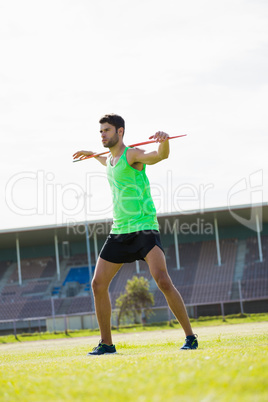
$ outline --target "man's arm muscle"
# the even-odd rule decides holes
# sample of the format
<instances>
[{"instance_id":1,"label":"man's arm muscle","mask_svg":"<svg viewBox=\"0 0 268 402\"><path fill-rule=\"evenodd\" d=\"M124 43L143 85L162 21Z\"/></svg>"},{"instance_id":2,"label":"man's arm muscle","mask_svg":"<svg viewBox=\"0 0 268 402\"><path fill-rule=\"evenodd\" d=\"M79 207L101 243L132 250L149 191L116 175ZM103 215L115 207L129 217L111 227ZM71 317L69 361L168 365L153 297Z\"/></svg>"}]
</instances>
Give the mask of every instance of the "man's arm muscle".
<instances>
[{"instance_id":1,"label":"man's arm muscle","mask_svg":"<svg viewBox=\"0 0 268 402\"><path fill-rule=\"evenodd\" d=\"M129 149L127 154L128 162L131 166L135 163L143 163L148 165L152 165L157 163L164 159L167 159L169 155L169 141L167 140L168 136L167 134L162 132L157 132L154 136L150 137L155 139L159 144L158 151L147 152L141 149L137 148Z\"/></svg>"}]
</instances>

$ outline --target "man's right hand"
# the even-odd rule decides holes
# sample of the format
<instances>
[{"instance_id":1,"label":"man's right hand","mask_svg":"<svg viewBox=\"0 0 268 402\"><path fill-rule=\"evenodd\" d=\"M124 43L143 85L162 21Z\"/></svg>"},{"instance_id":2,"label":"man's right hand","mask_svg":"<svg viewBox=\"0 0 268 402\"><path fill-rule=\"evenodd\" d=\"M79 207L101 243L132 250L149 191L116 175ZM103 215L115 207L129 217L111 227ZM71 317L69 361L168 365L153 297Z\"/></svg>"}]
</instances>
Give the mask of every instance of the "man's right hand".
<instances>
[{"instance_id":1,"label":"man's right hand","mask_svg":"<svg viewBox=\"0 0 268 402\"><path fill-rule=\"evenodd\" d=\"M83 151L77 151L73 156L73 157L75 160L78 159L83 160L87 158L87 157L92 155L96 153L92 152L93 151L87 151L81 150ZM95 159L97 159L102 165L106 166L107 157L105 156L96 156Z\"/></svg>"},{"instance_id":2,"label":"man's right hand","mask_svg":"<svg viewBox=\"0 0 268 402\"><path fill-rule=\"evenodd\" d=\"M86 159L86 157L90 156L91 155L95 153L91 151L80 150L82 151L77 151L73 156L74 159L76 159L80 158L81 160Z\"/></svg>"}]
</instances>

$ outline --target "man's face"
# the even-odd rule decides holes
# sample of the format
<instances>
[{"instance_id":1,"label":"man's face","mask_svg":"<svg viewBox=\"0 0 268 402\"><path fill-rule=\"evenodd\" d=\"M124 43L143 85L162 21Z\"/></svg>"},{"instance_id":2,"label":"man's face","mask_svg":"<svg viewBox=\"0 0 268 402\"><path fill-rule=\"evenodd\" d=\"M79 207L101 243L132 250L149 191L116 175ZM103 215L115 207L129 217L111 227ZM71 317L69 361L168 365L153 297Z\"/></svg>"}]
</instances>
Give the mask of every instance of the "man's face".
<instances>
[{"instance_id":1,"label":"man's face","mask_svg":"<svg viewBox=\"0 0 268 402\"><path fill-rule=\"evenodd\" d=\"M110 148L117 144L117 143L119 140L119 136L117 131L115 127L108 123L102 123L100 126L100 130L102 141L104 147Z\"/></svg>"}]
</instances>

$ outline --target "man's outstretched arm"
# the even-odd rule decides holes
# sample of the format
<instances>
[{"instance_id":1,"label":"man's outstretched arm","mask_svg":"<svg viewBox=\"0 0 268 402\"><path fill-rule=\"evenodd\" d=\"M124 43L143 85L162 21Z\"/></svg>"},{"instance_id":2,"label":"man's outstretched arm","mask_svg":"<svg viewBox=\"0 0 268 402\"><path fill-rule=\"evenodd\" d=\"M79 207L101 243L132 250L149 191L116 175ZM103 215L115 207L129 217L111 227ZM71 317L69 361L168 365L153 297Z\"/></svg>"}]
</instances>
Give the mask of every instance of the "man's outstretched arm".
<instances>
[{"instance_id":1,"label":"man's outstretched arm","mask_svg":"<svg viewBox=\"0 0 268 402\"><path fill-rule=\"evenodd\" d=\"M87 151L81 150L83 151L77 151L73 156L74 159L76 159L80 158L81 160L86 159L86 157L94 154L95 153L91 151ZM105 166L106 166L107 157L105 156L98 156L94 158L99 161L99 162Z\"/></svg>"},{"instance_id":2,"label":"man's outstretched arm","mask_svg":"<svg viewBox=\"0 0 268 402\"><path fill-rule=\"evenodd\" d=\"M157 163L164 159L167 159L169 155L169 140L168 142L169 134L159 131L154 135L148 138L155 139L159 146L157 151L149 152L137 148L129 149L127 155L128 163L131 165L138 162L143 163L148 165L152 165Z\"/></svg>"}]
</instances>

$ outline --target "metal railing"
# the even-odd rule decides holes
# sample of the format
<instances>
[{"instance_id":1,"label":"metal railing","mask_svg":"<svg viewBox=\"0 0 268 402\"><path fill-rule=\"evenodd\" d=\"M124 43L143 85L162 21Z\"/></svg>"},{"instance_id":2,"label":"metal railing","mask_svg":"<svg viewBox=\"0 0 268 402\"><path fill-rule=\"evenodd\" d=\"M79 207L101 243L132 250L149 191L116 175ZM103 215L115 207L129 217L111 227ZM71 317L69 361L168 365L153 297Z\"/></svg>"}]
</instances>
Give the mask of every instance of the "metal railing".
<instances>
[{"instance_id":1,"label":"metal railing","mask_svg":"<svg viewBox=\"0 0 268 402\"><path fill-rule=\"evenodd\" d=\"M4 320L0 320L0 335L8 334L12 334L16 337L18 333L49 332L58 332L62 331L67 332L71 330L90 329L98 329L95 312L87 312L68 314L63 314L57 315L55 313L47 316L21 318ZM215 315L221 315L223 320L225 319L225 314L226 306L231 304L236 305L235 311L244 314L248 314L247 307L245 309L245 303L251 303L263 301L268 301L268 296L267 297L240 299L224 301L220 300L209 303L187 304L186 305L187 310L196 310L205 306L210 307L212 311L216 311L216 306L220 307L221 314L212 314ZM152 323L167 321L175 318L168 306L160 306L152 308L153 315L147 320L147 324ZM80 317L80 322L82 322L84 318L90 318L90 322L94 325L79 325L74 329L74 325L70 325L71 319ZM118 310L114 309L112 312L112 325L117 327L117 318ZM198 315L193 314L192 318L198 318ZM268 302L267 303L267 313L268 311Z\"/></svg>"}]
</instances>

